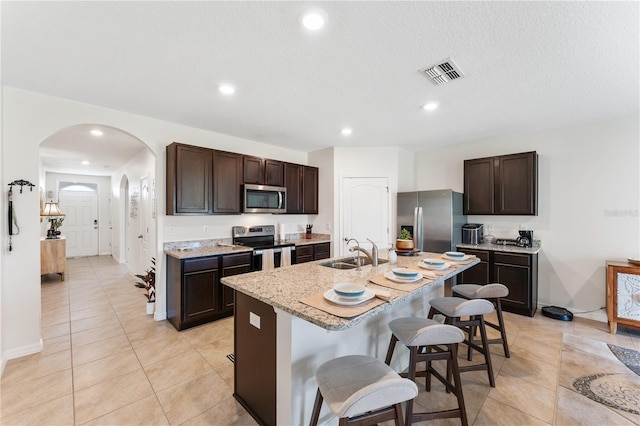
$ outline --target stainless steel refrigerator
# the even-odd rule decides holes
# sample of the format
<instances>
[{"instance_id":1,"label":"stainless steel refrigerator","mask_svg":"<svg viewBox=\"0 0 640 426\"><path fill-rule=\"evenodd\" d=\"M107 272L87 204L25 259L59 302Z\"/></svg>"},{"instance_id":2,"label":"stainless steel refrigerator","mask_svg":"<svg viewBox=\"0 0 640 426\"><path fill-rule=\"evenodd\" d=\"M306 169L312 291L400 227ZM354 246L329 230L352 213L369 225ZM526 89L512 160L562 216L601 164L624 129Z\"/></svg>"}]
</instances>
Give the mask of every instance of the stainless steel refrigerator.
<instances>
[{"instance_id":1,"label":"stainless steel refrigerator","mask_svg":"<svg viewBox=\"0 0 640 426\"><path fill-rule=\"evenodd\" d=\"M446 251L455 250L457 244L461 243L462 234L461 227L467 222L466 217L463 213L463 194L449 190L433 190L429 191L403 192L397 194L397 236L402 228L406 228L414 238L416 248L422 251L437 252L441 253Z\"/></svg>"}]
</instances>

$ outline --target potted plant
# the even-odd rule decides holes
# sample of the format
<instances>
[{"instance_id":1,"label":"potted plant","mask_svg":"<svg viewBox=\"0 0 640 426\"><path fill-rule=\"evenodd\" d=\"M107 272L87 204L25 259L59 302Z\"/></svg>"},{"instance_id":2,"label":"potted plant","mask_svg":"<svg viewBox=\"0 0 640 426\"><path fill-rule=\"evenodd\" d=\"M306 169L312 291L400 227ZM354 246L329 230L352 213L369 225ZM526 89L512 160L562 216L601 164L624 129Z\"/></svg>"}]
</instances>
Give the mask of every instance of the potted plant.
<instances>
[{"instance_id":1,"label":"potted plant","mask_svg":"<svg viewBox=\"0 0 640 426\"><path fill-rule=\"evenodd\" d=\"M155 307L155 258L151 258L151 267L146 271L146 275L135 274L135 276L143 281L135 284L135 286L139 288L145 288L146 292L145 294L147 301L146 310L147 314L153 314Z\"/></svg>"},{"instance_id":2,"label":"potted plant","mask_svg":"<svg viewBox=\"0 0 640 426\"><path fill-rule=\"evenodd\" d=\"M410 233L406 228L402 228L399 236L396 240L396 248L399 250L413 250L415 246L413 238Z\"/></svg>"}]
</instances>

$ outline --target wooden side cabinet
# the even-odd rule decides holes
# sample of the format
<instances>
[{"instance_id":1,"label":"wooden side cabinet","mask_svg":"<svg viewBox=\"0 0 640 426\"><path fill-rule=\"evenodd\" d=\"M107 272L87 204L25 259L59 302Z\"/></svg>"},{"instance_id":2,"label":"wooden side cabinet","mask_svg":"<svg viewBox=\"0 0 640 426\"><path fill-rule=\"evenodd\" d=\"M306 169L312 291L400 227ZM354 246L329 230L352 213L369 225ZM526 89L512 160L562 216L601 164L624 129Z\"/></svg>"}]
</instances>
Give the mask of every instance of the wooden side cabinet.
<instances>
[{"instance_id":1,"label":"wooden side cabinet","mask_svg":"<svg viewBox=\"0 0 640 426\"><path fill-rule=\"evenodd\" d=\"M606 276L606 300L607 316L610 333L615 334L617 330L617 324L621 324L632 327L640 328L640 266L620 261L607 261L606 264L607 271Z\"/></svg>"},{"instance_id":2,"label":"wooden side cabinet","mask_svg":"<svg viewBox=\"0 0 640 426\"><path fill-rule=\"evenodd\" d=\"M67 267L66 256L66 239L62 237L58 239L47 239L45 238L41 239L41 275L52 274L59 274L61 277L61 281L64 281Z\"/></svg>"}]
</instances>

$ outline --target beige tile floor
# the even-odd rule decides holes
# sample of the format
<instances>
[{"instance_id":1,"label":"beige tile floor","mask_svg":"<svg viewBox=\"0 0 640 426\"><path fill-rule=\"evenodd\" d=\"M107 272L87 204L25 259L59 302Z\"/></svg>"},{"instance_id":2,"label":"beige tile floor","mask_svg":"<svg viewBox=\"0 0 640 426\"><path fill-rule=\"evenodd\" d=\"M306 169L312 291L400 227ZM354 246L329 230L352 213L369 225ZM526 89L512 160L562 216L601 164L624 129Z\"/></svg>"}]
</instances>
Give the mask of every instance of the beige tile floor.
<instances>
[{"instance_id":1,"label":"beige tile floor","mask_svg":"<svg viewBox=\"0 0 640 426\"><path fill-rule=\"evenodd\" d=\"M135 278L108 256L69 259L66 280L62 283L56 275L44 277L42 284L42 317L44 348L41 353L8 361L1 382L0 424L5 425L164 425L255 425L254 421L233 398L233 365L226 357L233 349L233 323L230 318L178 333L167 321L157 322L145 314L143 290L134 287ZM555 321L538 315L532 318L506 314L512 357L505 359L498 345L492 345L493 364L496 376L496 388L489 388L485 372L463 373L463 386L469 421L471 425L562 425L570 417L562 410L576 408L575 396L561 386L559 370L564 332L640 350L640 333L620 326L617 335L610 335L604 323L580 319L570 322ZM452 397L435 384L431 393L421 392L415 404L426 410L450 406ZM594 419L612 419L609 412L596 413L607 408L590 405ZM459 421L449 419L424 423L431 425L457 425ZM634 424L621 417L614 417L624 424Z\"/></svg>"}]
</instances>

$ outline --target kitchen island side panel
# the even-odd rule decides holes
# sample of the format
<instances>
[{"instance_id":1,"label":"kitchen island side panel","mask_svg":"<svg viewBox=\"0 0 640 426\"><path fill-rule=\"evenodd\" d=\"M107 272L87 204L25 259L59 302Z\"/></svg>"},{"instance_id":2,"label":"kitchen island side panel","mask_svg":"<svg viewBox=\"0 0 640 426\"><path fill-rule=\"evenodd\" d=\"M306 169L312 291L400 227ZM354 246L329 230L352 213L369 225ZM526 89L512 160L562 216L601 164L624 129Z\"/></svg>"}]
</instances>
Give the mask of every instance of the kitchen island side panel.
<instances>
[{"instance_id":1,"label":"kitchen island side panel","mask_svg":"<svg viewBox=\"0 0 640 426\"><path fill-rule=\"evenodd\" d=\"M260 424L271 425L276 425L276 378L277 374L276 361L276 316L273 307L240 292L236 292L234 324L235 331L234 336L235 357L234 368L234 396Z\"/></svg>"}]
</instances>

